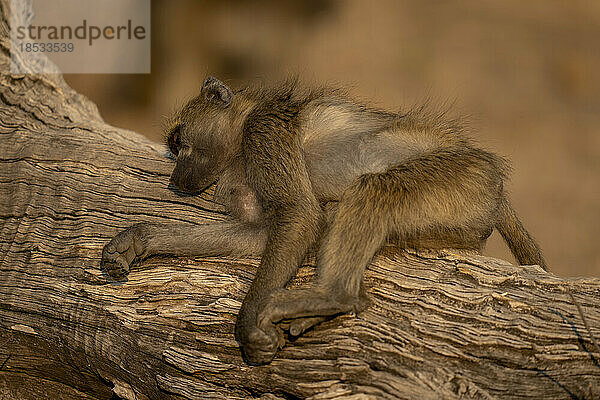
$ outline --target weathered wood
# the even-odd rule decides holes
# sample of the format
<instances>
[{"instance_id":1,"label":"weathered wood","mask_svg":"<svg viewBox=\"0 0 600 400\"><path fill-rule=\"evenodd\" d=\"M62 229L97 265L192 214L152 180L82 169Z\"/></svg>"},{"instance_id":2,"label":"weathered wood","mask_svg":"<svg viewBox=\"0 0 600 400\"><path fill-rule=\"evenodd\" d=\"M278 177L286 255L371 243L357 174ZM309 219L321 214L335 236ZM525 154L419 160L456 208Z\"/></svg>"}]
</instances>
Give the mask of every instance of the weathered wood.
<instances>
[{"instance_id":1,"label":"weathered wood","mask_svg":"<svg viewBox=\"0 0 600 400\"><path fill-rule=\"evenodd\" d=\"M60 75L9 75L7 0L2 0L0 28L0 271L0 398L107 399L114 393L125 399L183 399L311 398L315 399L358 398L455 399L461 398L570 399L600 399L600 354L596 353L565 290L568 285L581 303L596 336L600 336L600 279L560 279L535 266L523 267L477 255L447 251L437 253L387 250L373 261L365 276L373 305L359 316L345 315L323 324L284 348L270 365L258 367L245 366L233 336L234 319L259 260L154 258L133 269L126 283L110 285L99 268L101 248L119 230L135 222L180 220L199 223L226 217L219 206L211 202L210 192L197 197L179 197L166 188L172 164L162 147L134 133L106 125L91 102L68 87ZM294 285L307 284L313 273L313 267L303 266Z\"/></svg>"}]
</instances>

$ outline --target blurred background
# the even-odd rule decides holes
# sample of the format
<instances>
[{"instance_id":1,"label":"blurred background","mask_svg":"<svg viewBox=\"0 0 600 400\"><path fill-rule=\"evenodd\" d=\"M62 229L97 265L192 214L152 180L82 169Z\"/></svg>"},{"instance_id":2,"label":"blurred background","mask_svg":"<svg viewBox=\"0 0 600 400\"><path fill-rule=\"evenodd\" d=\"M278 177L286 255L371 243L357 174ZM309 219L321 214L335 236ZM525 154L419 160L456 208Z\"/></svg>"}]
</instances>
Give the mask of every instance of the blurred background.
<instances>
[{"instance_id":1,"label":"blurred background","mask_svg":"<svg viewBox=\"0 0 600 400\"><path fill-rule=\"evenodd\" d=\"M148 75L66 75L69 85L94 100L107 123L136 131L159 142L164 118L199 92L204 77L210 73L236 86L250 80L272 81L296 73L305 81L346 86L352 94L381 108L401 110L429 99L439 104L451 104L454 115L470 115L472 134L485 147L510 158L515 168L508 186L514 205L528 229L539 240L552 270L563 276L600 276L600 0L466 0L449 2L440 0L370 1L298 0L294 1L152 0L152 73ZM513 260L496 232L488 242L486 255Z\"/></svg>"}]
</instances>

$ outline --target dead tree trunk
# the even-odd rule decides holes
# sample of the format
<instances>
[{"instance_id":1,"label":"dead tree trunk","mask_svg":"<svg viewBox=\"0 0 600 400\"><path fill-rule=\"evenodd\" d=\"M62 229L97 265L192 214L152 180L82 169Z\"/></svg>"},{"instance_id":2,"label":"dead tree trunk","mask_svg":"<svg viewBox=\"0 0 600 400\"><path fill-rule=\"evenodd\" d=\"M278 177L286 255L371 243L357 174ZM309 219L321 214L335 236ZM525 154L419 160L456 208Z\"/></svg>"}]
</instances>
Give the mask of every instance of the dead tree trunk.
<instances>
[{"instance_id":1,"label":"dead tree trunk","mask_svg":"<svg viewBox=\"0 0 600 400\"><path fill-rule=\"evenodd\" d=\"M581 320L564 289L569 286L581 303L596 336L600 336L600 279L565 280L546 273L536 266L522 267L486 257L454 253L386 252L375 259L365 275L373 305L359 316L343 315L319 326L282 350L270 366L252 367L244 364L232 332L236 315L258 260L210 259L151 259L134 269L124 284L109 284L99 267L101 248L116 232L138 221L207 221L226 217L208 195L180 198L166 188L172 164L162 147L136 134L104 124L92 103L69 88L60 75L10 75L7 0L2 0L0 28L0 285L0 398L107 399L114 393L123 399L189 399L310 398L318 399L355 398L456 399L460 398L577 399L600 399L600 354L594 352ZM295 285L310 280L312 267L302 267Z\"/></svg>"}]
</instances>

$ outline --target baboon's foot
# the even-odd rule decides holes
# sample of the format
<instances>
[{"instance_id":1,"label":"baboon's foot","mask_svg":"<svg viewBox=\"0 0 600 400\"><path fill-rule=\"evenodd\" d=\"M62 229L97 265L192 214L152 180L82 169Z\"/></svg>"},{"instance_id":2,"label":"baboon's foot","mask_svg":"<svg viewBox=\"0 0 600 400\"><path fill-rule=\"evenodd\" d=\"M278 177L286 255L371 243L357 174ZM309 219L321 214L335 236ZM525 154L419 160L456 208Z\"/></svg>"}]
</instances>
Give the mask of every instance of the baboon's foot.
<instances>
[{"instance_id":1,"label":"baboon's foot","mask_svg":"<svg viewBox=\"0 0 600 400\"><path fill-rule=\"evenodd\" d=\"M290 334L296 337L311 327L335 315L352 311L358 312L360 308L361 302L358 297L342 296L337 296L331 292L327 293L322 289L311 289L293 290L281 289L271 294L265 304L263 308L258 315L258 326L263 329L283 321L290 320L289 325Z\"/></svg>"}]
</instances>

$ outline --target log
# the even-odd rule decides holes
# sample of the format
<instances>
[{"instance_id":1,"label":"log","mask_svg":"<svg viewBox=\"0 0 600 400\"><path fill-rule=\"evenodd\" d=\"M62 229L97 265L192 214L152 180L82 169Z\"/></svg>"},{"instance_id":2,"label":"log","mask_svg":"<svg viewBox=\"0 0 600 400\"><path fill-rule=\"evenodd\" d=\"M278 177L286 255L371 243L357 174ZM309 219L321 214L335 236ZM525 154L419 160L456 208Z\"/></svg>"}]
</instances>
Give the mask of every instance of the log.
<instances>
[{"instance_id":1,"label":"log","mask_svg":"<svg viewBox=\"0 0 600 400\"><path fill-rule=\"evenodd\" d=\"M151 258L134 268L124 283L110 283L99 267L101 250L111 237L132 223L177 221L199 223L226 218L223 208L212 201L211 192L184 198L167 189L172 163L162 145L150 142L141 135L104 124L94 104L68 87L60 75L9 74L10 48L8 36L8 0L1 0L0 41L0 300L0 398L5 399L224 399L337 399L496 399L600 399L600 353L596 352L567 291L568 287L579 301L595 336L600 337L600 279L562 279L534 266L522 266L468 252L384 249L366 271L366 285L373 304L359 315L342 315L322 324L286 346L269 365L256 367L245 364L233 334L234 320L260 260L217 258ZM309 259L290 286L309 285L314 271ZM49 62L41 55L38 62Z\"/></svg>"}]
</instances>

